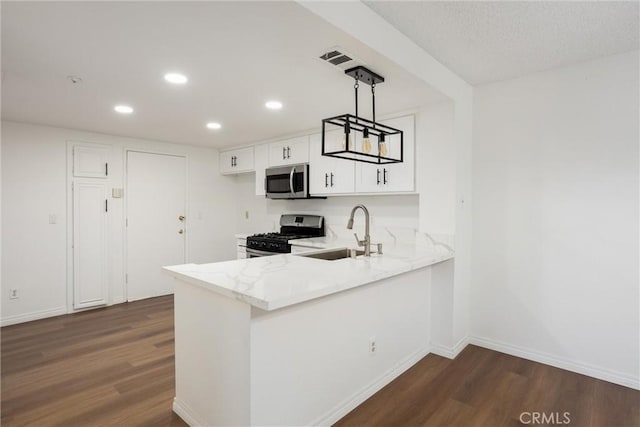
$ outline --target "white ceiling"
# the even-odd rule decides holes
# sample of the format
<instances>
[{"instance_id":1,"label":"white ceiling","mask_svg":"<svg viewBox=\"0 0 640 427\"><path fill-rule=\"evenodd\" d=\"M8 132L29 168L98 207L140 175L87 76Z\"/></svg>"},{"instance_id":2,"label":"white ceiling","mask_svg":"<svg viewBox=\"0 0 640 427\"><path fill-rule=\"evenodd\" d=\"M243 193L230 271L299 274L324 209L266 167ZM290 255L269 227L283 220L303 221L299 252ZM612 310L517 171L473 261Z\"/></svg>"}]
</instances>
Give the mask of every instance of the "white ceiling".
<instances>
[{"instance_id":1,"label":"white ceiling","mask_svg":"<svg viewBox=\"0 0 640 427\"><path fill-rule=\"evenodd\" d=\"M382 116L442 101L444 97L420 80L294 2L2 2L2 118L142 138L218 147L249 143L318 129L322 118L353 110L353 81L336 68L317 59L328 47L341 46L387 79L377 90L377 115ZM373 2L365 3L450 69L472 84L499 81L602 56L639 49L639 2ZM191 79L185 87L169 86L162 78L167 71L181 71ZM136 112L130 116L117 115L112 107L119 103L132 105ZM264 109L264 101L274 98L282 101L285 109L275 112ZM361 111L369 112L367 86L361 93ZM207 121L220 121L224 128L216 132L204 128ZM84 82L74 86L66 76L79 75Z\"/></svg>"},{"instance_id":2,"label":"white ceiling","mask_svg":"<svg viewBox=\"0 0 640 427\"><path fill-rule=\"evenodd\" d=\"M498 2L436 1L366 1L369 7L442 63L468 82L475 85L508 79L613 54L639 49L639 1L624 2L596 1L585 2L563 1Z\"/></svg>"},{"instance_id":3,"label":"white ceiling","mask_svg":"<svg viewBox=\"0 0 640 427\"><path fill-rule=\"evenodd\" d=\"M2 2L2 118L156 140L220 147L253 142L319 128L322 118L353 111L353 81L340 70L317 59L329 46L342 46L388 80L377 88L377 114L382 116L441 101L445 98L402 69L294 2ZM186 86L172 86L164 82L163 75L170 71L183 71L190 79ZM283 110L275 112L264 109L264 102L272 97L285 103ZM113 108L118 102L135 107L135 113L125 117L114 112ZM362 109L368 117L370 105L368 85L361 94ZM207 121L219 121L224 128L214 132L204 127ZM66 79L68 75L80 76L84 82L75 85Z\"/></svg>"}]
</instances>

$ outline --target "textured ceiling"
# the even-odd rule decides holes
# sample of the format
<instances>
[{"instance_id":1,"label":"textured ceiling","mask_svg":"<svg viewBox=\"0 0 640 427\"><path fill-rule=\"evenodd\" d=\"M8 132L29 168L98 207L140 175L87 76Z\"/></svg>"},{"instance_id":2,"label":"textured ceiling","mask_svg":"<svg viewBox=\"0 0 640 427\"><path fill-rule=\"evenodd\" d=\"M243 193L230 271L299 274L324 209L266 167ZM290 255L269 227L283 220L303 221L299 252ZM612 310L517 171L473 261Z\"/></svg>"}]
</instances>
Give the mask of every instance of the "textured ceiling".
<instances>
[{"instance_id":1,"label":"textured ceiling","mask_svg":"<svg viewBox=\"0 0 640 427\"><path fill-rule=\"evenodd\" d=\"M613 54L639 49L639 2L575 2L571 1L497 2L464 2L366 1L369 7L442 63L468 82L475 85L508 79Z\"/></svg>"}]
</instances>

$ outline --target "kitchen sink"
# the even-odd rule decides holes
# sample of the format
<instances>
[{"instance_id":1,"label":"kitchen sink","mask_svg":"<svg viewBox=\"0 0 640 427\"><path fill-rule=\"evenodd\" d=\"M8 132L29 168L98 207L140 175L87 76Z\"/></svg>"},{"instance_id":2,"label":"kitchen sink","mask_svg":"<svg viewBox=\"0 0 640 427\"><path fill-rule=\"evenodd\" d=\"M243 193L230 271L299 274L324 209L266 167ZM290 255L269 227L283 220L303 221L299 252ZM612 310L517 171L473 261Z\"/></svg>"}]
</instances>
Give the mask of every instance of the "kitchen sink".
<instances>
[{"instance_id":1,"label":"kitchen sink","mask_svg":"<svg viewBox=\"0 0 640 427\"><path fill-rule=\"evenodd\" d=\"M317 252L311 253L307 253L295 254L299 256L314 258L325 260L337 260L351 257L350 256L350 250L346 248L337 249L328 251ZM365 251L361 250L356 250L356 256L363 255Z\"/></svg>"}]
</instances>

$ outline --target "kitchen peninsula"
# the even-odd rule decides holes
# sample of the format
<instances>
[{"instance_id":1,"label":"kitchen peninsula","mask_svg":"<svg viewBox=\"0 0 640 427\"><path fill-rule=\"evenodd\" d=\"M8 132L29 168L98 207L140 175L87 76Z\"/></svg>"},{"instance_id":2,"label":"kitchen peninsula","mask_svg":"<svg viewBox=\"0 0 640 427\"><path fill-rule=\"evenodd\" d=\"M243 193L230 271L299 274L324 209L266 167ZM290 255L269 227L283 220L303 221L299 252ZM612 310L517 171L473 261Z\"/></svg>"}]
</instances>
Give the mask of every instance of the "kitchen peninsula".
<instances>
[{"instance_id":1,"label":"kitchen peninsula","mask_svg":"<svg viewBox=\"0 0 640 427\"><path fill-rule=\"evenodd\" d=\"M176 395L173 410L191 425L324 425L334 422L429 353L431 265L453 258L453 253L448 246L431 242L418 232L415 243L407 245L386 245L384 253L330 261L297 254L286 254L200 265L190 264L164 268L175 280ZM320 252L354 244L326 237L296 240L296 245L320 248Z\"/></svg>"}]
</instances>

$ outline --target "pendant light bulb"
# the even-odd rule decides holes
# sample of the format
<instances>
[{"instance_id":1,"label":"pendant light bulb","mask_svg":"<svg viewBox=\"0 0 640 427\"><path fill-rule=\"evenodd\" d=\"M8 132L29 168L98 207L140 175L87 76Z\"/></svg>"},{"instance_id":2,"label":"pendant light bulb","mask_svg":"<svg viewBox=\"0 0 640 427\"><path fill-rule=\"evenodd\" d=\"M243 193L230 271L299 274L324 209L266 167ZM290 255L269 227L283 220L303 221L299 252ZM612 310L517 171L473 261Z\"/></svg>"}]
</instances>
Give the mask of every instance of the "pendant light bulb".
<instances>
[{"instance_id":1,"label":"pendant light bulb","mask_svg":"<svg viewBox=\"0 0 640 427\"><path fill-rule=\"evenodd\" d=\"M369 132L368 128L364 128L363 132L362 151L364 153L370 153L371 151L371 144L369 136Z\"/></svg>"},{"instance_id":2,"label":"pendant light bulb","mask_svg":"<svg viewBox=\"0 0 640 427\"><path fill-rule=\"evenodd\" d=\"M346 122L344 128L344 132L342 135L342 143L341 145L343 150L351 150L353 145L353 143L350 130L350 126L348 122Z\"/></svg>"},{"instance_id":3,"label":"pendant light bulb","mask_svg":"<svg viewBox=\"0 0 640 427\"><path fill-rule=\"evenodd\" d=\"M385 140L385 136L382 132L379 137L378 147L379 155L381 156L385 156L386 158L388 152Z\"/></svg>"}]
</instances>

